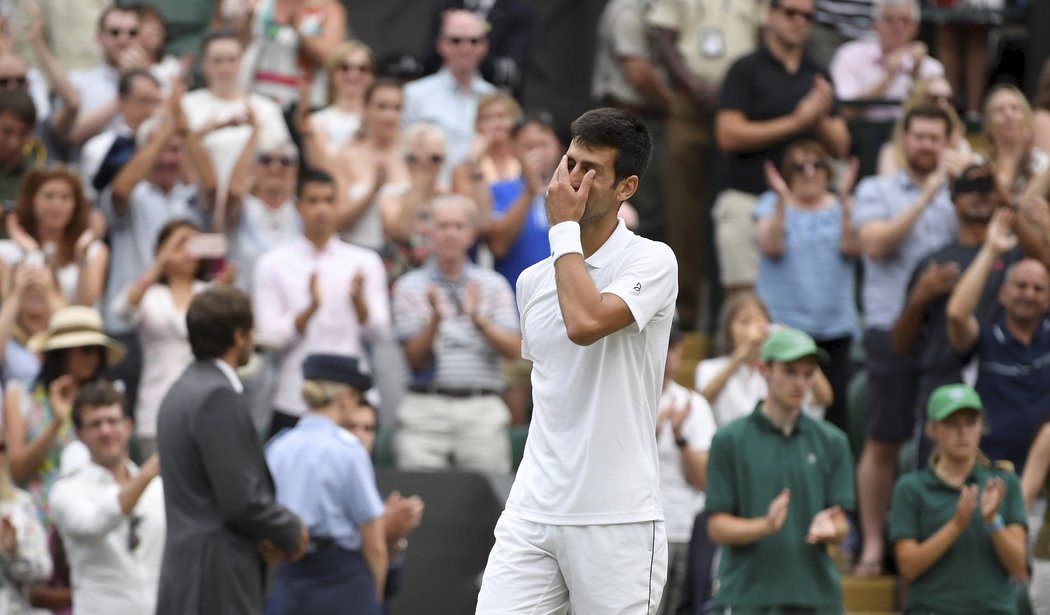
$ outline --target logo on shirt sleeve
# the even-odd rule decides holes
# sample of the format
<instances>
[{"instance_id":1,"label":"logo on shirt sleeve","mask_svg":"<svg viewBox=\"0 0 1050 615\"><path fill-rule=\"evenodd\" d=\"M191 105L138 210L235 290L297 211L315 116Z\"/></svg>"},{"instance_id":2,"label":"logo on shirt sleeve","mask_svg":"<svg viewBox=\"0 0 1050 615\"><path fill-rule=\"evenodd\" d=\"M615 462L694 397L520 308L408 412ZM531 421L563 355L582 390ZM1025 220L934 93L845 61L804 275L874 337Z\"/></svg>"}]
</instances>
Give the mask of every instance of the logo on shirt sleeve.
<instances>
[{"instance_id":1,"label":"logo on shirt sleeve","mask_svg":"<svg viewBox=\"0 0 1050 615\"><path fill-rule=\"evenodd\" d=\"M642 291L642 286L640 282L637 282L633 288L633 289L636 294L638 294Z\"/></svg>"}]
</instances>

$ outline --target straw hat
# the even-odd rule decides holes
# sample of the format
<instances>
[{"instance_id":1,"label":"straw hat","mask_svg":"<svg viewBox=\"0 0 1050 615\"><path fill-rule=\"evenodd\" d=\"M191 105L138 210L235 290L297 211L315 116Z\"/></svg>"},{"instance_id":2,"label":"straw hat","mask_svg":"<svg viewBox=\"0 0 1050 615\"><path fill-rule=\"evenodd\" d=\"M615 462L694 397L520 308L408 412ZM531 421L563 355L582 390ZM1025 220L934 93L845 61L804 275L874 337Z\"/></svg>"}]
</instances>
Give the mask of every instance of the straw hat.
<instances>
[{"instance_id":1,"label":"straw hat","mask_svg":"<svg viewBox=\"0 0 1050 615\"><path fill-rule=\"evenodd\" d=\"M28 340L27 347L31 350L43 353L53 350L95 346L101 346L106 349L107 365L117 364L125 355L124 345L106 336L102 330L102 318L97 310L83 306L69 306L56 311L50 318L47 330L33 336Z\"/></svg>"}]
</instances>

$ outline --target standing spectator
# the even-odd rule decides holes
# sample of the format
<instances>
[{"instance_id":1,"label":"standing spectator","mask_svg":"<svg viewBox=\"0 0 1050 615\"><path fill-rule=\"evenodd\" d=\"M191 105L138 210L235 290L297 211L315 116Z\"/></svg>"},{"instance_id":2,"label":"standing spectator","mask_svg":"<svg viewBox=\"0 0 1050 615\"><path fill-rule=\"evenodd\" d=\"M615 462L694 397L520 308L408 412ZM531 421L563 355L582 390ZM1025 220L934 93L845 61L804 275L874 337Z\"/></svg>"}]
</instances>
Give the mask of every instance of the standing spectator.
<instances>
[{"instance_id":1,"label":"standing spectator","mask_svg":"<svg viewBox=\"0 0 1050 615\"><path fill-rule=\"evenodd\" d=\"M160 615L183 615L187 613L260 613L263 607L263 565L260 550L273 559L284 557L294 562L303 556L309 538L306 527L293 514L275 502L274 487L235 369L248 362L253 348L253 319L250 300L242 291L219 286L196 295L186 316L189 339L195 360L170 389L161 406L158 419L158 452L161 459L167 529L156 613Z\"/></svg>"},{"instance_id":2,"label":"standing spectator","mask_svg":"<svg viewBox=\"0 0 1050 615\"><path fill-rule=\"evenodd\" d=\"M832 89L825 71L805 55L804 48L813 14L813 0L774 0L766 14L766 28L758 50L734 62L724 82L715 122L716 134L720 148L727 153L727 189L718 196L712 214L715 221L715 237L723 285L729 294L751 288L757 276L758 252L753 240L753 210L758 194L766 189L763 167L765 160L780 160L789 142L804 139L817 139L834 158L842 158L849 150L850 138L844 120L839 116Z\"/></svg>"},{"instance_id":3,"label":"standing spectator","mask_svg":"<svg viewBox=\"0 0 1050 615\"><path fill-rule=\"evenodd\" d=\"M715 608L730 611L780 612L795 609L814 612L841 612L842 598L839 575L825 547L842 542L849 530L845 512L853 509L855 501L849 447L845 434L829 424L812 420L801 412L802 402L818 371L817 360L826 361L827 356L808 335L797 330L784 329L770 335L761 347L762 372L768 383L769 397L757 404L752 413L719 429L712 441L709 456L706 507L709 516L708 531L713 541L723 546Z\"/></svg>"},{"instance_id":4,"label":"standing spectator","mask_svg":"<svg viewBox=\"0 0 1050 615\"><path fill-rule=\"evenodd\" d=\"M326 98L324 69L336 48L347 39L347 15L343 4L337 0L263 0L249 5L254 7L250 31L242 40L250 40L240 82L256 93L276 102L283 108L290 107L299 97L299 91L302 86L312 84L313 90L310 99L312 105L322 105Z\"/></svg>"},{"instance_id":5,"label":"standing spectator","mask_svg":"<svg viewBox=\"0 0 1050 615\"><path fill-rule=\"evenodd\" d=\"M977 355L977 377L975 388L985 402L987 410L987 429L981 440L981 449L992 459L1010 461L1019 473L1023 470L1033 434L1050 418L1050 387L1045 386L1050 374L1050 366L1043 358L1050 350L1050 275L1044 262L1029 258L1021 259L1006 272L998 297L1003 311L993 320L980 322L974 313L979 297L996 262L1017 245L1017 238L1010 233L1013 215L1010 209L1002 209L994 214L981 249L959 280L947 302L948 338L956 352L968 356Z\"/></svg>"},{"instance_id":6,"label":"standing spectator","mask_svg":"<svg viewBox=\"0 0 1050 615\"><path fill-rule=\"evenodd\" d=\"M636 193L631 202L640 213L640 235L657 240L664 240L666 228L666 139L664 133L664 119L671 108L673 94L659 65L658 51L646 23L646 16L655 4L650 0L616 0L605 5L597 27L598 39L591 85L591 97L605 105L632 111L642 119L653 138L654 158L649 167L648 181L640 185L642 192Z\"/></svg>"},{"instance_id":7,"label":"standing spectator","mask_svg":"<svg viewBox=\"0 0 1050 615\"><path fill-rule=\"evenodd\" d=\"M8 615L31 615L35 612L29 603L27 588L46 582L53 572L52 559L48 550L47 535L31 495L13 484L11 479L5 447L0 442L0 525L0 574L5 582L0 587L0 611Z\"/></svg>"},{"instance_id":8,"label":"standing spectator","mask_svg":"<svg viewBox=\"0 0 1050 615\"><path fill-rule=\"evenodd\" d=\"M920 20L920 0L878 0L874 5L873 23L876 35L847 43L838 49L830 65L830 73L834 83L836 98L847 101L873 99L901 102L906 98L914 83L920 80L944 76L944 66L929 55L927 46L917 39ZM867 108L862 111L863 117L873 120L894 118L902 115L899 103L891 106Z\"/></svg>"},{"instance_id":9,"label":"standing spectator","mask_svg":"<svg viewBox=\"0 0 1050 615\"><path fill-rule=\"evenodd\" d=\"M23 91L17 89L0 92L0 201L15 201L18 195L20 186L26 174L43 163L42 154L38 148L35 152L30 145L35 138L34 129L37 115L31 98Z\"/></svg>"},{"instance_id":10,"label":"standing spectator","mask_svg":"<svg viewBox=\"0 0 1050 615\"><path fill-rule=\"evenodd\" d=\"M829 66L835 53L840 46L852 40L869 35L872 29L871 17L874 0L816 0L813 24L807 46L807 52L820 66Z\"/></svg>"},{"instance_id":11,"label":"standing spectator","mask_svg":"<svg viewBox=\"0 0 1050 615\"><path fill-rule=\"evenodd\" d=\"M1033 140L1033 146L1043 151L1050 152L1050 60L1043 64L1032 105L1033 109L1033 116L1032 123L1034 135Z\"/></svg>"},{"instance_id":12,"label":"standing spectator","mask_svg":"<svg viewBox=\"0 0 1050 615\"><path fill-rule=\"evenodd\" d=\"M1029 516L1029 533L1035 537L1032 547L1032 573L1029 588L1030 603L1033 615L1047 615L1050 611L1050 509L1046 502L1048 491L1047 479L1050 475L1050 422L1043 424L1032 444L1021 478L1021 485L1025 506Z\"/></svg>"},{"instance_id":13,"label":"standing spectator","mask_svg":"<svg viewBox=\"0 0 1050 615\"><path fill-rule=\"evenodd\" d=\"M124 353L123 346L103 334L101 317L96 310L81 306L72 306L53 313L46 332L29 340L29 348L43 354L43 363L38 378L27 384L8 383L3 406L4 417L3 428L13 479L26 487L46 520L50 491L61 470L76 467L80 460L67 457L64 452L75 436L69 411L80 389L86 384L98 380L106 367L119 361Z\"/></svg>"},{"instance_id":14,"label":"standing spectator","mask_svg":"<svg viewBox=\"0 0 1050 615\"><path fill-rule=\"evenodd\" d=\"M384 507L376 485L374 471L366 449L359 440L341 427L356 409L364 392L371 388L371 378L360 371L357 360L343 355L309 354L302 363L302 395L309 409L296 426L278 436L267 446L266 459L274 479L280 503L299 516L310 533L312 549L300 562L280 565L267 613L273 615L344 612L365 615L380 615L389 560L383 522Z\"/></svg>"},{"instance_id":15,"label":"standing spectator","mask_svg":"<svg viewBox=\"0 0 1050 615\"><path fill-rule=\"evenodd\" d=\"M675 88L666 125L667 195L667 226L669 243L679 260L679 285L678 310L685 328L694 328L703 310L704 280L706 273L702 238L708 237L708 215L704 212L698 213L698 204L705 204L712 193L706 182L712 174L712 126L724 78L732 63L755 48L764 3L753 0L726 3L713 0L657 0L648 16L648 24L654 27L661 59Z\"/></svg>"},{"instance_id":16,"label":"standing spectator","mask_svg":"<svg viewBox=\"0 0 1050 615\"><path fill-rule=\"evenodd\" d=\"M959 21L950 21L938 24L936 31L937 44L935 54L944 64L946 74L955 91L964 91L964 109L968 118L979 117L980 103L988 84L989 52L989 24L972 23L964 19Z\"/></svg>"},{"instance_id":17,"label":"standing spectator","mask_svg":"<svg viewBox=\"0 0 1050 615\"><path fill-rule=\"evenodd\" d=\"M110 0L85 0L71 4L62 0L34 0L33 4L40 9L44 20L44 35L53 45L58 60L72 71L77 71L95 66L101 61L106 61L106 47L99 44L99 30L96 25L104 14L114 3ZM33 20L35 11L24 3L19 2L13 23L19 30Z\"/></svg>"},{"instance_id":18,"label":"standing spectator","mask_svg":"<svg viewBox=\"0 0 1050 615\"><path fill-rule=\"evenodd\" d=\"M70 78L80 97L80 109L69 137L74 146L80 146L93 136L108 128L119 128L119 113L117 103L118 85L121 74L134 69L148 69L150 62L147 54L138 41L140 19L135 11L110 4L99 17L97 41L103 52L104 62L92 68L71 71Z\"/></svg>"},{"instance_id":19,"label":"standing spectator","mask_svg":"<svg viewBox=\"0 0 1050 615\"><path fill-rule=\"evenodd\" d=\"M237 76L242 63L243 49L241 42L232 31L220 30L207 33L201 42L201 70L204 77L205 87L187 93L182 99L183 110L189 121L188 128L196 132L209 156L213 166L218 190L223 193L228 185L236 162L251 134L252 115L259 128L259 143L277 143L291 140L281 109L273 100L241 88L238 83Z\"/></svg>"},{"instance_id":20,"label":"standing spectator","mask_svg":"<svg viewBox=\"0 0 1050 615\"><path fill-rule=\"evenodd\" d=\"M901 108L901 115L895 123L891 140L883 145L880 151L878 163L878 175L891 175L905 166L905 159L902 145L903 129L903 119L911 110L921 106L935 106L944 110L950 117L952 124L952 132L944 155L968 161L972 155L972 149L967 137L967 128L959 118L954 105L954 94L950 84L943 76L917 81L914 85L911 92Z\"/></svg>"},{"instance_id":21,"label":"standing spectator","mask_svg":"<svg viewBox=\"0 0 1050 615\"><path fill-rule=\"evenodd\" d=\"M53 311L64 304L56 280L49 269L35 266L17 266L9 275L9 281L0 310L0 361L2 365L2 382L6 383L13 379L22 382L31 382L36 379L41 367L40 357L26 346L33 336L45 331Z\"/></svg>"},{"instance_id":22,"label":"standing spectator","mask_svg":"<svg viewBox=\"0 0 1050 615\"><path fill-rule=\"evenodd\" d=\"M884 531L886 512L889 508L900 445L910 437L914 423L913 409L916 393L917 367L914 357L900 357L893 352L890 331L904 306L909 276L920 258L949 244L956 236L958 227L947 184L947 173L941 157L951 133L951 119L941 108L919 106L904 117L902 144L906 160L905 168L890 176L865 178L856 189L853 219L864 257L862 302L866 323L863 341L867 361L866 438L857 473L863 548L854 573L863 576L881 575L885 549Z\"/></svg>"},{"instance_id":23,"label":"standing spectator","mask_svg":"<svg viewBox=\"0 0 1050 615\"><path fill-rule=\"evenodd\" d=\"M656 420L657 446L660 459L660 481L668 544L668 567L667 580L658 615L671 615L676 613L687 581L686 573L694 519L704 510L708 454L716 427L709 404L702 396L676 383L674 378L680 366L683 352L683 332L676 319L671 328L660 407Z\"/></svg>"},{"instance_id":24,"label":"standing spectator","mask_svg":"<svg viewBox=\"0 0 1050 615\"><path fill-rule=\"evenodd\" d=\"M432 15L428 46L423 62L425 71L430 74L441 67L444 57L438 45L445 16L449 11L462 9L471 13L487 27L488 49L480 65L480 72L483 78L501 89L511 91L516 99L522 100L526 78L529 72L537 19L536 10L532 4L523 0L444 0L435 6Z\"/></svg>"},{"instance_id":25,"label":"standing spectator","mask_svg":"<svg viewBox=\"0 0 1050 615\"><path fill-rule=\"evenodd\" d=\"M386 279L381 260L375 252L343 242L336 233L336 184L329 174L314 170L302 170L297 190L297 208L303 224L303 234L294 241L277 247L260 257L255 268L253 285L255 310L259 318L259 339L278 350L278 384L272 407L271 437L283 428L293 427L306 408L302 395L302 361L308 354L323 352L353 356L367 369L369 362L366 355L367 342L378 339L390 327L390 313Z\"/></svg>"},{"instance_id":26,"label":"standing spectator","mask_svg":"<svg viewBox=\"0 0 1050 615\"><path fill-rule=\"evenodd\" d=\"M54 271L65 302L74 305L96 306L102 294L109 260L109 250L102 242L101 219L97 213L93 214L83 191L78 175L64 168L32 170L23 180L19 194L15 215L7 218L7 231L11 239L0 241L0 257L10 264L41 259Z\"/></svg>"},{"instance_id":27,"label":"standing spectator","mask_svg":"<svg viewBox=\"0 0 1050 615\"><path fill-rule=\"evenodd\" d=\"M118 84L117 108L122 121L118 127L104 130L87 141L81 150L80 159L81 176L85 192L89 200L94 203L102 191L108 186L134 153L136 134L144 122L153 115L163 102L163 94L160 84L152 74L142 69L134 69L122 75Z\"/></svg>"},{"instance_id":28,"label":"standing spectator","mask_svg":"<svg viewBox=\"0 0 1050 615\"><path fill-rule=\"evenodd\" d=\"M969 613L1017 613L1014 580L1026 578L1026 524L1023 501L1017 476L1007 468L990 464L978 448L986 409L977 393L963 384L941 386L932 393L927 409L927 433L936 443L937 449L929 468L912 472L899 479L894 490L889 537L893 541L901 579L908 584L905 612Z\"/></svg>"},{"instance_id":29,"label":"standing spectator","mask_svg":"<svg viewBox=\"0 0 1050 615\"><path fill-rule=\"evenodd\" d=\"M510 446L506 431L511 414L500 396L504 386L497 359L514 359L520 351L521 341L514 304L514 293L500 274L470 264L467 254L476 237L477 210L467 198L457 195L436 198L431 213L431 239L434 250L433 262L400 278L392 289L395 327L413 372L411 389L399 408L398 465L406 469L460 469L498 473L510 472Z\"/></svg>"},{"instance_id":30,"label":"standing spectator","mask_svg":"<svg viewBox=\"0 0 1050 615\"><path fill-rule=\"evenodd\" d=\"M446 183L454 166L466 158L474 135L478 102L482 96L493 92L495 88L480 76L478 69L488 50L488 44L484 24L473 14L463 9L454 9L443 13L441 31L435 45L443 61L442 68L435 74L406 85L402 126L407 127L423 121L439 125L446 138L448 156L444 161L441 176Z\"/></svg>"},{"instance_id":31,"label":"standing spectator","mask_svg":"<svg viewBox=\"0 0 1050 615\"><path fill-rule=\"evenodd\" d=\"M316 138L329 153L334 153L342 146L353 141L358 135L366 105L366 94L375 80L375 58L370 47L358 40L351 40L342 43L335 49L326 63L328 86L327 107L310 115L310 129L318 132Z\"/></svg>"},{"instance_id":32,"label":"standing spectator","mask_svg":"<svg viewBox=\"0 0 1050 615\"><path fill-rule=\"evenodd\" d=\"M1032 109L1023 93L1013 85L998 85L985 98L983 129L989 144L988 156L996 170L999 184L1006 190L1012 204L1022 201L1024 196L1034 191L1046 198L1050 188L1045 182L1033 182L1035 178L1044 174L1050 166L1050 153L1034 146L1032 127Z\"/></svg>"},{"instance_id":33,"label":"standing spectator","mask_svg":"<svg viewBox=\"0 0 1050 615\"><path fill-rule=\"evenodd\" d=\"M157 413L164 395L193 359L185 323L185 316L192 298L208 286L203 280L206 264L189 250L188 242L200 231L191 221L176 219L164 225L156 240L156 258L143 274L115 298L115 310L135 326L143 358L143 368L136 397L135 418L136 449L140 459L145 459L156 451Z\"/></svg>"},{"instance_id":34,"label":"standing spectator","mask_svg":"<svg viewBox=\"0 0 1050 615\"><path fill-rule=\"evenodd\" d=\"M96 383L82 388L71 408L62 409L72 415L78 438L90 451L90 461L75 469L63 473L52 490L51 517L61 536L71 572L74 613L78 615L118 613L152 613L155 607L164 545L165 521L163 488L158 477L160 460L154 454L140 468L129 459L127 446L133 427L123 408L123 396L108 384Z\"/></svg>"},{"instance_id":35,"label":"standing spectator","mask_svg":"<svg viewBox=\"0 0 1050 615\"><path fill-rule=\"evenodd\" d=\"M486 228L492 207L493 193L504 188L509 183L516 184L521 174L521 165L514 153L511 137L512 129L520 120L523 114L519 105L509 94L498 92L482 97L478 103L475 137L466 159L453 168L451 187L452 191L472 199L479 206L479 228Z\"/></svg>"},{"instance_id":36,"label":"standing spectator","mask_svg":"<svg viewBox=\"0 0 1050 615\"><path fill-rule=\"evenodd\" d=\"M833 397L824 417L848 434L847 388L849 383L852 342L858 331L854 286L855 266L859 245L852 223L852 190L858 171L856 159L840 174L835 195L829 192L831 168L823 147L814 141L800 141L788 147L779 174L771 161L766 162L767 181L773 190L760 198L755 210L757 243L761 254L756 288L757 293L768 307L774 321L799 329L814 337L830 357L827 366Z\"/></svg>"}]
</instances>

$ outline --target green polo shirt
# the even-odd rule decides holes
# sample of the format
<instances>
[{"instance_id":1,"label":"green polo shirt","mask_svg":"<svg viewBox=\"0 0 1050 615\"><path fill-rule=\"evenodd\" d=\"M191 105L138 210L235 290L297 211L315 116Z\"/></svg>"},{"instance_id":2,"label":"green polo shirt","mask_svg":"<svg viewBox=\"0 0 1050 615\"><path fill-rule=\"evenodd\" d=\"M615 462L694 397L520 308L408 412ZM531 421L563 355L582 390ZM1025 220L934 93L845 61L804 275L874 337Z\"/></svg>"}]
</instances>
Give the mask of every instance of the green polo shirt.
<instances>
[{"instance_id":1,"label":"green polo shirt","mask_svg":"<svg viewBox=\"0 0 1050 615\"><path fill-rule=\"evenodd\" d=\"M813 517L823 509L837 505L847 512L854 509L855 497L851 456L845 434L833 425L800 416L793 432L788 437L762 413L760 403L751 415L729 423L715 434L710 450L706 502L707 514L724 513L743 518L765 517L771 501L786 487L791 491L787 519L779 532L749 545L724 547L719 574L719 587L715 602L719 607L798 607L841 612L843 603L839 575L824 545L809 545L804 541Z\"/></svg>"},{"instance_id":2,"label":"green polo shirt","mask_svg":"<svg viewBox=\"0 0 1050 615\"><path fill-rule=\"evenodd\" d=\"M977 506L966 529L937 562L909 586L905 613L934 613L944 615L981 613L983 614L1016 614L1014 590L1008 573L998 558L991 537ZM912 539L921 542L927 540L947 523L955 514L960 489L945 483L931 467L902 476L896 484L892 501L889 533L891 542ZM989 478L996 476L1002 477L1006 489L999 511L1007 525L1027 526L1019 480L1013 472L998 470L978 462L965 481L966 485L977 484L981 494Z\"/></svg>"}]
</instances>

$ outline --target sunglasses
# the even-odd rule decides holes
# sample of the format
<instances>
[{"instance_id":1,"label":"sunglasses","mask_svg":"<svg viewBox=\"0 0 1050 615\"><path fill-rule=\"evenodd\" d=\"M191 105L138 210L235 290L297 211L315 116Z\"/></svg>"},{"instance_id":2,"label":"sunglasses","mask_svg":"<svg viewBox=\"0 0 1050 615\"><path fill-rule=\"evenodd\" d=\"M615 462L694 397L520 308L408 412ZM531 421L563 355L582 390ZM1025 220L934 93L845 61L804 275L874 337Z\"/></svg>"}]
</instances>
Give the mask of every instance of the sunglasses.
<instances>
[{"instance_id":1,"label":"sunglasses","mask_svg":"<svg viewBox=\"0 0 1050 615\"><path fill-rule=\"evenodd\" d=\"M27 78L24 74L19 76L5 77L0 77L0 89L4 90L13 89L24 89L27 85Z\"/></svg>"},{"instance_id":2,"label":"sunglasses","mask_svg":"<svg viewBox=\"0 0 1050 615\"><path fill-rule=\"evenodd\" d=\"M815 172L818 171L825 171L829 169L829 165L824 160L819 160L815 161L811 161L796 163L793 164L791 168L796 173L804 173L811 169Z\"/></svg>"},{"instance_id":3,"label":"sunglasses","mask_svg":"<svg viewBox=\"0 0 1050 615\"><path fill-rule=\"evenodd\" d=\"M814 18L814 12L801 10L799 9L777 6L776 8L786 17L792 20L797 18L801 18L808 23L812 22Z\"/></svg>"},{"instance_id":4,"label":"sunglasses","mask_svg":"<svg viewBox=\"0 0 1050 615\"><path fill-rule=\"evenodd\" d=\"M275 162L286 168L290 168L293 164L294 161L289 156L278 156L267 154L261 154L257 156L257 160L260 165L267 166Z\"/></svg>"},{"instance_id":5,"label":"sunglasses","mask_svg":"<svg viewBox=\"0 0 1050 615\"><path fill-rule=\"evenodd\" d=\"M953 195L958 195L970 193L975 194L989 194L994 192L996 188L995 180L989 176L979 176L975 177L962 177L958 179L953 183L951 191Z\"/></svg>"},{"instance_id":6,"label":"sunglasses","mask_svg":"<svg viewBox=\"0 0 1050 615\"><path fill-rule=\"evenodd\" d=\"M338 65L339 70L343 72L350 72L371 73L373 69L369 64L357 64L345 62Z\"/></svg>"},{"instance_id":7,"label":"sunglasses","mask_svg":"<svg viewBox=\"0 0 1050 615\"><path fill-rule=\"evenodd\" d=\"M472 46L475 46L479 44L484 41L484 37L469 37L447 36L446 40L453 45L459 45L462 43L468 43Z\"/></svg>"},{"instance_id":8,"label":"sunglasses","mask_svg":"<svg viewBox=\"0 0 1050 615\"><path fill-rule=\"evenodd\" d=\"M113 38L119 38L122 34L126 35L131 38L137 37L139 31L137 28L127 29L127 30L115 28L112 28L107 30L108 35Z\"/></svg>"},{"instance_id":9,"label":"sunglasses","mask_svg":"<svg viewBox=\"0 0 1050 615\"><path fill-rule=\"evenodd\" d=\"M406 161L410 164L417 164L421 162L429 162L435 165L441 164L445 159L444 155L438 154L433 154L428 157L419 157L413 154L406 154Z\"/></svg>"}]
</instances>

